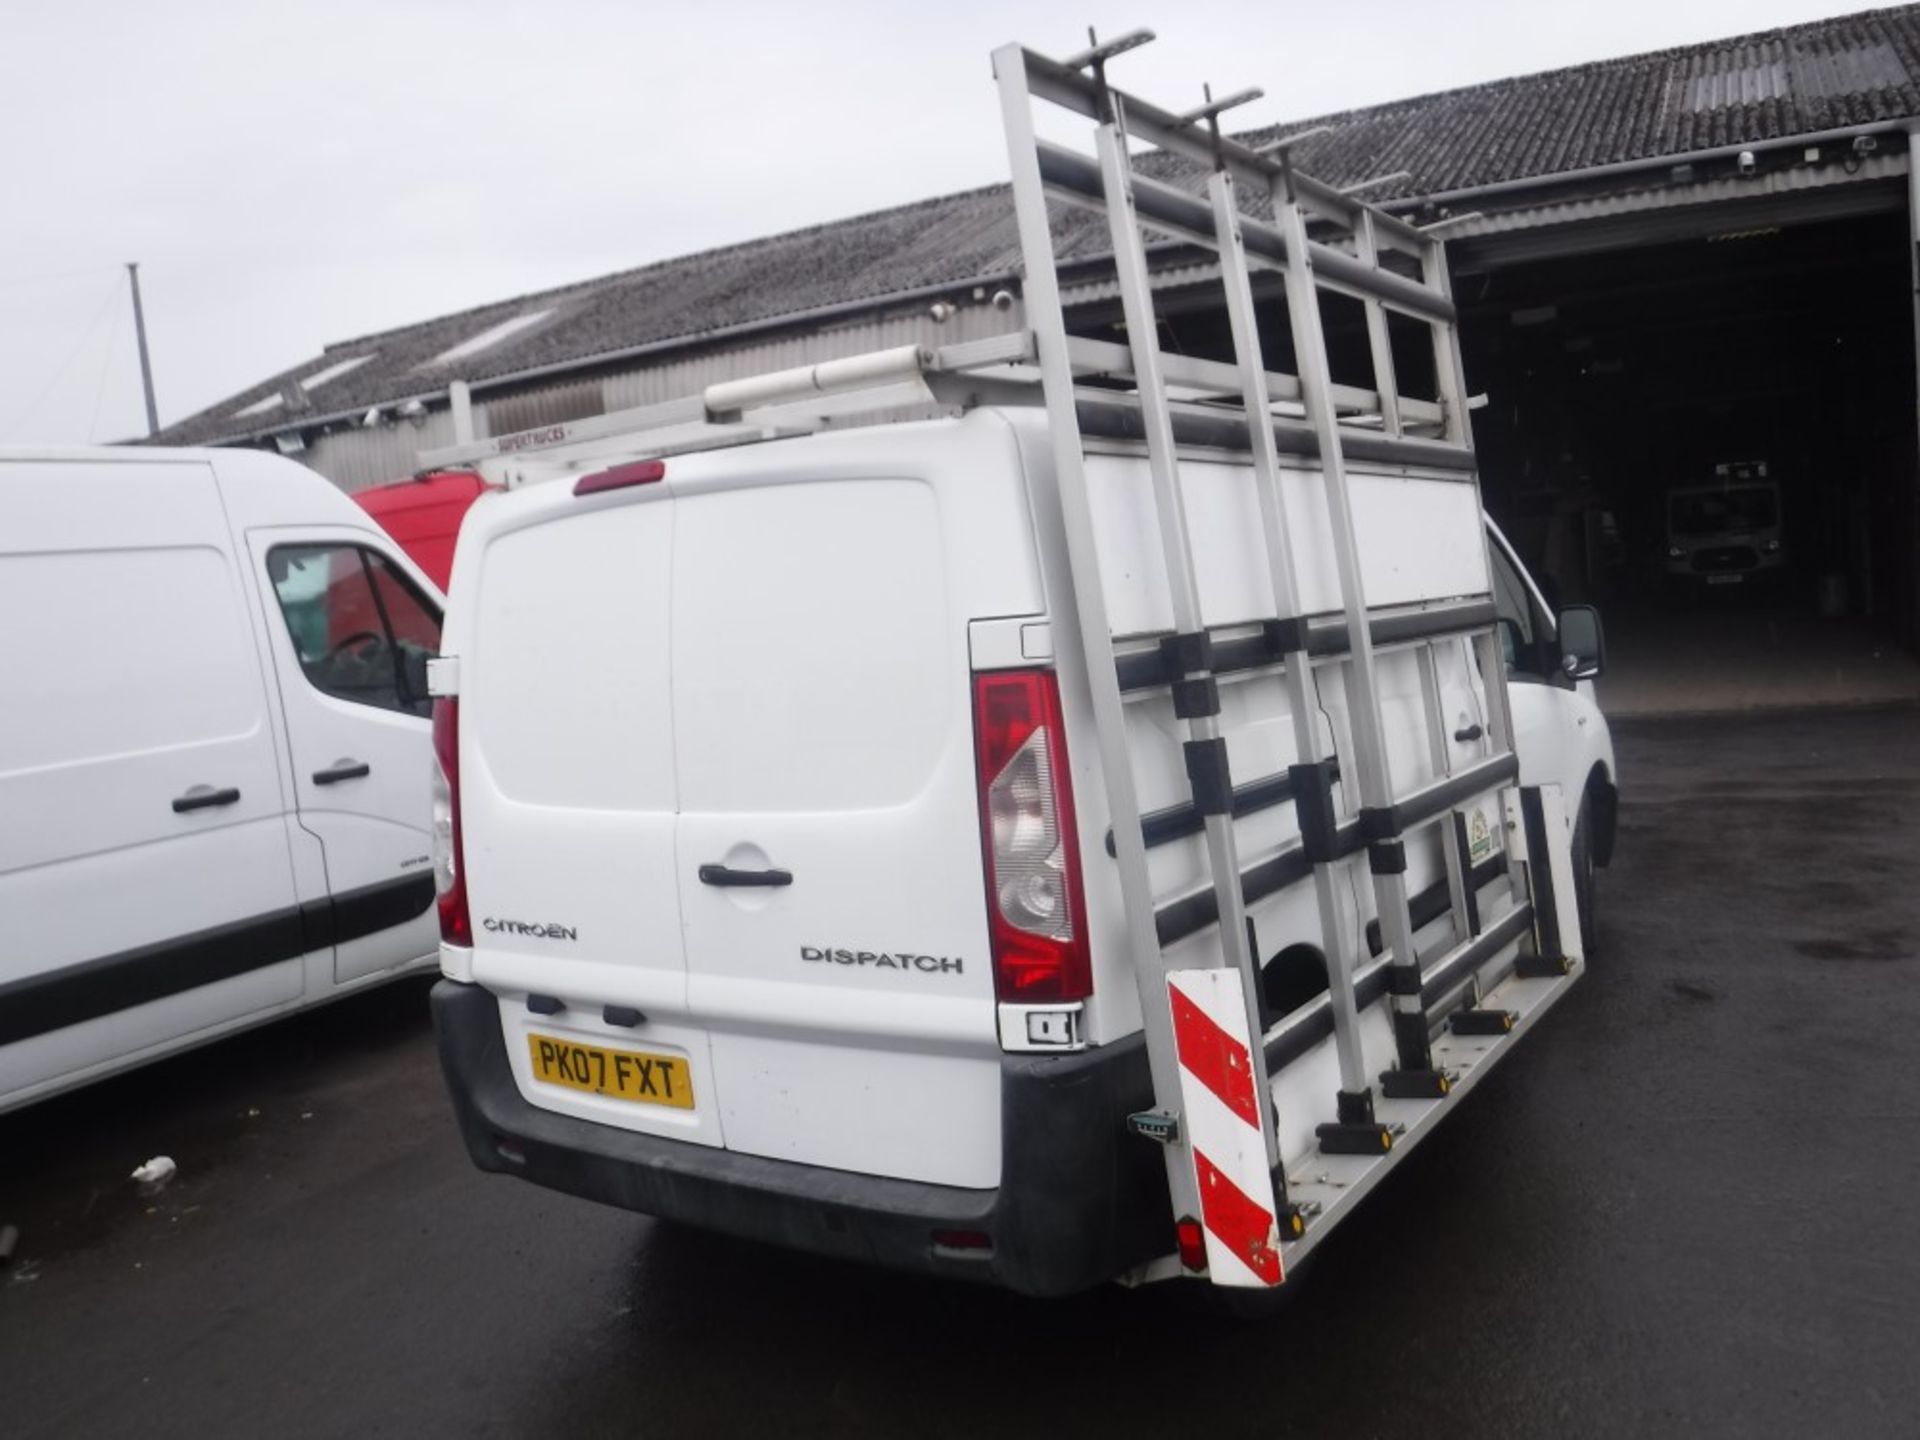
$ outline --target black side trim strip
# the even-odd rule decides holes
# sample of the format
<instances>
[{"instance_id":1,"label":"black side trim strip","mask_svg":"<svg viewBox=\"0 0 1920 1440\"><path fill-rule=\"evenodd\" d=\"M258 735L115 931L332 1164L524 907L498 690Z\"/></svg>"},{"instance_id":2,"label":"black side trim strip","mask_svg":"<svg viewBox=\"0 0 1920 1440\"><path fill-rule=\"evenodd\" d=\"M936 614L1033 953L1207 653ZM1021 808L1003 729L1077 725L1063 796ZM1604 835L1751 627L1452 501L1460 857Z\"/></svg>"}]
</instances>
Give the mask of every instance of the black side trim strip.
<instances>
[{"instance_id":1,"label":"black side trim strip","mask_svg":"<svg viewBox=\"0 0 1920 1440\"><path fill-rule=\"evenodd\" d=\"M1146 813L1141 819L1145 846L1151 848L1204 832L1204 820L1188 801ZM1291 777L1285 773L1262 778L1234 788L1231 813L1235 819L1289 802L1293 792ZM1109 830L1106 837L1107 854L1116 855L1113 833Z\"/></svg>"},{"instance_id":2,"label":"black side trim strip","mask_svg":"<svg viewBox=\"0 0 1920 1440\"><path fill-rule=\"evenodd\" d=\"M1447 883L1444 879L1410 897L1409 906L1413 928L1416 932L1446 914L1450 907L1451 899ZM1503 851L1471 868L1466 889L1470 899L1477 908L1477 893L1507 871L1507 860ZM1365 934L1370 955L1378 957L1384 949L1379 922L1375 919L1368 921Z\"/></svg>"},{"instance_id":3,"label":"black side trim strip","mask_svg":"<svg viewBox=\"0 0 1920 1440\"><path fill-rule=\"evenodd\" d=\"M298 957L308 949L300 908L289 908L16 980L0 987L0 1045L22 1040Z\"/></svg>"},{"instance_id":4,"label":"black side trim strip","mask_svg":"<svg viewBox=\"0 0 1920 1440\"><path fill-rule=\"evenodd\" d=\"M1410 611L1373 615L1368 624L1375 646L1405 643L1478 629L1493 624L1498 614L1492 600L1476 599ZM1293 651L1289 633L1273 621L1261 633L1212 639L1211 670L1216 675L1282 664ZM1131 692L1170 684L1181 677L1171 667L1162 645L1121 655L1115 661L1121 691ZM1327 614L1305 618L1308 655L1318 658L1344 654L1349 648L1349 632L1343 615Z\"/></svg>"},{"instance_id":5,"label":"black side trim strip","mask_svg":"<svg viewBox=\"0 0 1920 1440\"><path fill-rule=\"evenodd\" d=\"M1159 908L1155 914L1157 937L1164 948L1218 922L1218 901L1210 887L1175 900ZM1250 905L1312 874L1312 863L1297 843L1246 871L1240 876L1243 902Z\"/></svg>"},{"instance_id":6,"label":"black side trim strip","mask_svg":"<svg viewBox=\"0 0 1920 1440\"><path fill-rule=\"evenodd\" d=\"M1316 1003L1316 1008L1299 1023L1266 1044L1265 1053L1269 1075L1298 1058L1334 1033L1334 1023L1330 1006L1324 996ZM1355 987L1357 1009L1363 1012L1383 998L1388 992L1391 966L1378 965L1357 980Z\"/></svg>"},{"instance_id":7,"label":"black side trim strip","mask_svg":"<svg viewBox=\"0 0 1920 1440\"><path fill-rule=\"evenodd\" d=\"M1531 907L1523 901L1441 970L1422 982L1423 1003L1429 1004L1465 979L1467 973L1485 963L1491 956L1530 927L1532 919ZM1316 1008L1296 1024L1266 1044L1265 1053L1269 1074L1297 1059L1335 1032L1330 1007L1324 996L1313 1002ZM1390 992L1393 966L1378 963L1360 976L1355 986L1356 1008L1363 1013Z\"/></svg>"},{"instance_id":8,"label":"black side trim strip","mask_svg":"<svg viewBox=\"0 0 1920 1440\"><path fill-rule=\"evenodd\" d=\"M1423 1001L1429 1006L1457 986L1501 949L1532 929L1533 911L1531 904L1522 901L1495 922L1453 960L1425 977L1422 988Z\"/></svg>"},{"instance_id":9,"label":"black side trim strip","mask_svg":"<svg viewBox=\"0 0 1920 1440\"><path fill-rule=\"evenodd\" d=\"M1369 840L1382 840L1396 837L1444 812L1463 800L1517 778L1520 769L1517 756L1510 752L1491 758L1403 797L1387 808L1363 809L1361 815L1363 830Z\"/></svg>"},{"instance_id":10,"label":"black side trim strip","mask_svg":"<svg viewBox=\"0 0 1920 1440\"><path fill-rule=\"evenodd\" d=\"M26 1039L286 961L328 946L368 935L417 916L434 903L432 876L423 874L351 891L333 900L285 909L83 962L0 985L0 1045Z\"/></svg>"},{"instance_id":11,"label":"black side trim strip","mask_svg":"<svg viewBox=\"0 0 1920 1440\"><path fill-rule=\"evenodd\" d=\"M435 903L435 887L431 872L423 872L366 886L302 907L311 928L309 934L323 934L326 938L311 943L308 949L347 943L412 920L430 908ZM327 919L318 918L324 910Z\"/></svg>"}]
</instances>

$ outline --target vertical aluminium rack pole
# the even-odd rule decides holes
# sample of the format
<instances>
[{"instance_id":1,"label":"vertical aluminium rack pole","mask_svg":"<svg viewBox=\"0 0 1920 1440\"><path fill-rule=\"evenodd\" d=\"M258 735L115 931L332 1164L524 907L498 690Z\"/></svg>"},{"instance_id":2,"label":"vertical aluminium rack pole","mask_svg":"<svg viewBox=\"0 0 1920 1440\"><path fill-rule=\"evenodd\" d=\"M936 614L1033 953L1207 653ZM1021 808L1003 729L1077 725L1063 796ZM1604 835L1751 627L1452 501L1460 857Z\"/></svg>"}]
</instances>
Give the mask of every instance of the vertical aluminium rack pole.
<instances>
[{"instance_id":1,"label":"vertical aluminium rack pole","mask_svg":"<svg viewBox=\"0 0 1920 1440\"><path fill-rule=\"evenodd\" d=\"M1023 48L1015 43L996 50L993 59L1009 153L1017 223L1024 262L1024 301L1042 375L1055 470L1054 496L1038 490L1035 504L1055 502L1071 568L1076 625L1056 627L1056 644L1064 658L1077 650L1088 681L1125 912L1128 947L1135 964L1155 1097L1180 1093L1170 1011L1144 1000L1164 987L1143 832L1134 820L1140 813L1092 517L1063 308L1061 304L1045 192L1040 172ZM1198 1213L1198 1198L1191 1166L1168 1164L1172 1205L1177 1216ZM1128 46L1126 38L1090 53L1098 62Z\"/></svg>"},{"instance_id":2,"label":"vertical aluminium rack pole","mask_svg":"<svg viewBox=\"0 0 1920 1440\"><path fill-rule=\"evenodd\" d=\"M1175 629L1162 645L1173 680L1175 714L1188 728L1183 750L1196 812L1202 816L1209 869L1217 905L1222 968L1238 972L1247 1034L1261 1035L1257 965L1249 947L1232 810L1232 791L1226 748L1219 721L1218 683L1213 677L1209 637L1203 620L1170 413L1160 367L1158 331L1141 229L1136 216L1122 101L1105 91L1107 111L1096 131L1098 161L1107 204L1116 274L1126 318ZM1257 1107L1269 1173L1278 1171L1279 1159L1271 1102ZM1094 61L1094 76L1104 91L1103 61ZM1254 1064L1256 1078L1264 1083L1264 1065ZM1128 828L1139 828L1130 814Z\"/></svg>"},{"instance_id":3,"label":"vertical aluminium rack pole","mask_svg":"<svg viewBox=\"0 0 1920 1440\"><path fill-rule=\"evenodd\" d=\"M1030 57L1017 45L996 52L1026 271L1028 310L1042 367L1079 631L1089 678L1158 1110L1133 1122L1163 1142L1184 1263L1227 1285L1265 1287L1282 1280L1281 1239L1303 1233L1303 1214L1287 1202L1272 1094L1264 1061L1257 971L1247 926L1233 822L1233 796L1208 633L1204 625L1160 357L1145 251L1135 207L1123 113L1104 79L1108 58L1152 37L1138 32L1052 68L1093 75L1092 103L1081 110L1095 121L1100 205L1109 215L1118 283L1129 323L1131 355L1175 631L1160 646L1177 717L1186 723L1184 751L1194 811L1202 819L1219 948L1174 967L1160 947L1127 728L1100 574L1069 343L1059 296L1038 144L1033 133Z\"/></svg>"},{"instance_id":4,"label":"vertical aluminium rack pole","mask_svg":"<svg viewBox=\"0 0 1920 1440\"><path fill-rule=\"evenodd\" d=\"M1290 162L1283 161L1279 183L1273 187L1274 210L1287 250L1285 285L1303 398L1317 438L1331 524L1334 555L1349 633L1348 714L1358 772L1364 834L1372 815L1391 815L1395 798L1385 745L1376 666L1339 427L1334 409L1318 292L1304 213L1296 193ZM1396 835L1370 835L1369 856L1384 946L1389 958L1389 985L1399 1066L1389 1092L1407 1098L1444 1095L1449 1079L1434 1068L1405 878L1404 842ZM1393 387L1393 375L1376 376L1376 387ZM1342 1101L1357 1114L1360 1101Z\"/></svg>"},{"instance_id":5,"label":"vertical aluminium rack pole","mask_svg":"<svg viewBox=\"0 0 1920 1440\"><path fill-rule=\"evenodd\" d=\"M1279 458L1271 426L1254 422L1272 411L1233 174L1219 158L1209 183L1224 295L1240 376L1264 540L1277 619L1270 632L1280 641L1298 764L1292 773L1297 787L1306 771L1325 783L1327 760L1315 720L1319 712L1282 494ZM1340 1078L1339 1125L1372 1124L1371 1087L1361 1046L1355 979L1356 957L1341 918L1337 888L1344 865L1322 858L1312 868L1329 972L1328 992ZM1218 158L1218 112L1208 117Z\"/></svg>"}]
</instances>

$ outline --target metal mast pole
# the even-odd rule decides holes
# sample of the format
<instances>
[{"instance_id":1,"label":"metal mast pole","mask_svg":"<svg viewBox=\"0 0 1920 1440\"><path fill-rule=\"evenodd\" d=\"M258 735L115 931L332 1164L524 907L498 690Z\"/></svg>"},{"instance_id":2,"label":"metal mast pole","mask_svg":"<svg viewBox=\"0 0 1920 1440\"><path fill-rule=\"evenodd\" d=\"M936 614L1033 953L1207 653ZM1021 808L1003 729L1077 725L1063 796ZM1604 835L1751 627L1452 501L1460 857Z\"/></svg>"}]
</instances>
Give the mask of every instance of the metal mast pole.
<instances>
[{"instance_id":1,"label":"metal mast pole","mask_svg":"<svg viewBox=\"0 0 1920 1440\"><path fill-rule=\"evenodd\" d=\"M130 278L133 314L144 395L149 438L159 430L154 388L138 276L138 262L130 262L126 265Z\"/></svg>"}]
</instances>

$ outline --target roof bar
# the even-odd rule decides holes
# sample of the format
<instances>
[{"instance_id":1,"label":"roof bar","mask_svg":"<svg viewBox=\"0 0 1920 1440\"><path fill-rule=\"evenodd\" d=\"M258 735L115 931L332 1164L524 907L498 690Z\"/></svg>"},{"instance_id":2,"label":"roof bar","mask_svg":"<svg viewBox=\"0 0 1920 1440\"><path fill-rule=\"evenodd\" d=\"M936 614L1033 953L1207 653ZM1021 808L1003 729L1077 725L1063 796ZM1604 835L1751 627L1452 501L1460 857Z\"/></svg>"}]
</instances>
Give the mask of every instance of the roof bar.
<instances>
[{"instance_id":1,"label":"roof bar","mask_svg":"<svg viewBox=\"0 0 1920 1440\"><path fill-rule=\"evenodd\" d=\"M1205 103L1184 113L1178 118L1189 124L1204 120L1209 120L1230 109L1264 98L1265 91L1258 87L1250 87L1218 100L1213 99L1208 86Z\"/></svg>"},{"instance_id":2,"label":"roof bar","mask_svg":"<svg viewBox=\"0 0 1920 1440\"><path fill-rule=\"evenodd\" d=\"M1469 448L1438 441L1363 432L1342 435L1343 452L1348 458L1373 463L1442 470L1470 480L1474 472L1474 456ZM1171 414L1176 442L1206 448L1246 451L1250 446L1248 417L1239 410L1179 407ZM1076 392L1078 423L1085 434L1108 439L1139 440L1144 438L1138 396L1082 389ZM1281 453L1312 457L1319 454L1318 433L1312 425L1273 417L1271 423L1276 447Z\"/></svg>"},{"instance_id":3,"label":"roof bar","mask_svg":"<svg viewBox=\"0 0 1920 1440\"><path fill-rule=\"evenodd\" d=\"M1090 48L1069 57L1059 63L1068 68L1077 71L1149 43L1156 39L1155 31L1145 28L1138 28L1106 42L1098 42L1091 27L1089 31Z\"/></svg>"},{"instance_id":4,"label":"roof bar","mask_svg":"<svg viewBox=\"0 0 1920 1440\"><path fill-rule=\"evenodd\" d=\"M1212 168L1216 161L1212 134L1173 113L1111 87L1105 88L1124 103L1128 131L1139 139ZM1031 93L1095 120L1102 119L1103 88L1086 74L1031 51L1022 49ZM1243 181L1265 186L1283 175L1283 164L1223 135L1219 141L1219 158ZM1291 179L1300 200L1329 215L1353 224L1365 204L1329 185L1296 172ZM1417 255L1429 242L1415 227L1393 215L1375 211L1379 234Z\"/></svg>"},{"instance_id":5,"label":"roof bar","mask_svg":"<svg viewBox=\"0 0 1920 1440\"><path fill-rule=\"evenodd\" d=\"M1262 156L1276 155L1310 139L1332 133L1332 126L1321 125L1283 136L1257 146L1256 153Z\"/></svg>"},{"instance_id":6,"label":"roof bar","mask_svg":"<svg viewBox=\"0 0 1920 1440\"><path fill-rule=\"evenodd\" d=\"M1452 324L1457 318L1452 302L1422 284L1374 267L1329 246L1310 241L1307 248L1315 280L1327 287L1382 303L1418 318ZM1132 180L1137 213L1147 223L1218 253L1212 214L1205 202L1177 188L1136 174ZM1043 182L1067 198L1083 204L1104 206L1105 198L1096 161L1078 152L1043 140L1036 143ZM1283 268L1288 264L1286 242L1277 228L1242 214L1242 234L1250 257Z\"/></svg>"},{"instance_id":7,"label":"roof bar","mask_svg":"<svg viewBox=\"0 0 1920 1440\"><path fill-rule=\"evenodd\" d=\"M1239 391L1238 372L1232 364L1185 356L1163 355L1161 363L1165 378L1174 383L1216 391L1223 396L1236 399ZM1122 344L1071 336L1067 346L1076 371L1130 379L1133 362L1130 349ZM1332 387L1336 404L1346 413L1377 417L1380 413L1380 397L1378 391L1339 385ZM1445 413L1437 402L1402 396L1398 398L1402 416L1414 423L1441 424ZM1298 377L1268 371L1267 382L1271 399L1300 402L1303 394Z\"/></svg>"}]
</instances>

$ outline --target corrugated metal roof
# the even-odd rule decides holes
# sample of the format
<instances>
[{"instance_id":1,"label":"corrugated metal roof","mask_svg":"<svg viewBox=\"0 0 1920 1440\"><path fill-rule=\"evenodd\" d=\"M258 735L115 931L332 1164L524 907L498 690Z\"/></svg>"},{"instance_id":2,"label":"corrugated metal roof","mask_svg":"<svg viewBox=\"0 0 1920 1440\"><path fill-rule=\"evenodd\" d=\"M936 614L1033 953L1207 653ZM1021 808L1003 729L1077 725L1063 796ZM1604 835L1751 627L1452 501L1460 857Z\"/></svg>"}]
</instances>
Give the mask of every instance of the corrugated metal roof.
<instances>
[{"instance_id":1,"label":"corrugated metal roof","mask_svg":"<svg viewBox=\"0 0 1920 1440\"><path fill-rule=\"evenodd\" d=\"M885 306L908 295L996 282L1016 273L1018 250L1006 188L999 185L689 256L330 346L321 356L161 431L159 444L210 443L260 433L299 409L305 422L442 391L452 379L482 382L588 364L627 352L792 322L837 306ZM1340 185L1403 170L1412 178L1370 191L1372 200L1406 199L1920 115L1920 5L1907 5L1695 46L1599 62L1289 123L1246 137L1255 141L1320 125L1329 130L1294 151L1300 168ZM241 414L325 364L369 351L377 357L326 385L319 405ZM1080 214L1063 214L1056 228L1064 255L1092 256L1105 248L1101 229ZM553 313L475 354L435 361L478 334L541 310ZM1185 167L1148 156L1149 167L1181 180Z\"/></svg>"}]
</instances>

